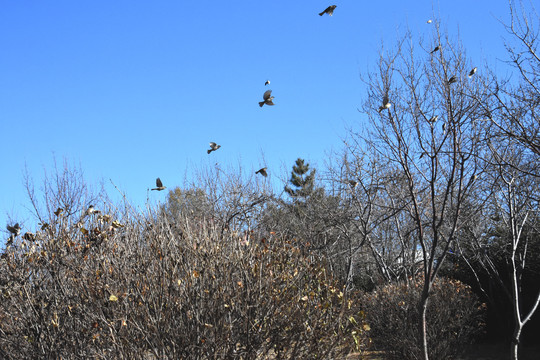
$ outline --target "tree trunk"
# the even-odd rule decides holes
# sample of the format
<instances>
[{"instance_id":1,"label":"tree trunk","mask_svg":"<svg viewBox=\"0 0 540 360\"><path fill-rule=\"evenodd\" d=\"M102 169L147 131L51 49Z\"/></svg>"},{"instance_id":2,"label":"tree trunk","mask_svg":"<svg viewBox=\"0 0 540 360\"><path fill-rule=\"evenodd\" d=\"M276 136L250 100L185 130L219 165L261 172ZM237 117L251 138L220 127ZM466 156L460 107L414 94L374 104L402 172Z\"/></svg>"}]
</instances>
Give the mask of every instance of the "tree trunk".
<instances>
[{"instance_id":1,"label":"tree trunk","mask_svg":"<svg viewBox=\"0 0 540 360\"><path fill-rule=\"evenodd\" d=\"M522 324L517 323L515 326L511 344L511 359L514 360L518 360L518 351L520 339L521 332L522 328Z\"/></svg>"},{"instance_id":2,"label":"tree trunk","mask_svg":"<svg viewBox=\"0 0 540 360\"><path fill-rule=\"evenodd\" d=\"M424 360L429 360L428 348L427 329L427 323L426 319L428 299L428 295L425 289L422 293L422 297L420 301L420 316L421 314L420 320L421 350L422 348L423 356Z\"/></svg>"}]
</instances>

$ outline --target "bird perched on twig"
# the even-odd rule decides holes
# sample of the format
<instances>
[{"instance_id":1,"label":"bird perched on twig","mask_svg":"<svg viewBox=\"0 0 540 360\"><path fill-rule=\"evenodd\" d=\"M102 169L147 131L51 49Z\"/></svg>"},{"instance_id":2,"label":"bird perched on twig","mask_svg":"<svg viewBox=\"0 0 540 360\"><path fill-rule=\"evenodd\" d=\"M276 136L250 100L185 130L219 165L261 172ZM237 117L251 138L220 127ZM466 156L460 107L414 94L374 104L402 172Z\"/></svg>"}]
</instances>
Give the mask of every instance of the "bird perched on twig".
<instances>
[{"instance_id":1,"label":"bird perched on twig","mask_svg":"<svg viewBox=\"0 0 540 360\"><path fill-rule=\"evenodd\" d=\"M255 174L260 174L265 177L269 176L268 175L266 169L267 171L267 167L264 167L255 172Z\"/></svg>"},{"instance_id":2,"label":"bird perched on twig","mask_svg":"<svg viewBox=\"0 0 540 360\"><path fill-rule=\"evenodd\" d=\"M153 190L161 191L167 188L163 185L163 184L159 177L156 180L156 188L150 189Z\"/></svg>"},{"instance_id":3,"label":"bird perched on twig","mask_svg":"<svg viewBox=\"0 0 540 360\"><path fill-rule=\"evenodd\" d=\"M270 84L270 80L266 80L265 85L266 86Z\"/></svg>"},{"instance_id":4,"label":"bird perched on twig","mask_svg":"<svg viewBox=\"0 0 540 360\"><path fill-rule=\"evenodd\" d=\"M358 184L358 182L354 180L349 180L349 183L352 188L356 188L356 187Z\"/></svg>"},{"instance_id":5,"label":"bird perched on twig","mask_svg":"<svg viewBox=\"0 0 540 360\"><path fill-rule=\"evenodd\" d=\"M266 104L267 105L274 105L273 101L274 97L275 96L271 96L272 90L267 90L263 95L263 101L261 102L259 102L259 106L261 107Z\"/></svg>"},{"instance_id":6,"label":"bird perched on twig","mask_svg":"<svg viewBox=\"0 0 540 360\"><path fill-rule=\"evenodd\" d=\"M209 154L214 151L218 150L221 146L222 145L219 145L214 142L210 142L209 144L210 148L207 152Z\"/></svg>"},{"instance_id":7,"label":"bird perched on twig","mask_svg":"<svg viewBox=\"0 0 540 360\"><path fill-rule=\"evenodd\" d=\"M433 124L434 123L438 120L439 116L437 115L432 116L429 120L429 122Z\"/></svg>"},{"instance_id":8,"label":"bird perched on twig","mask_svg":"<svg viewBox=\"0 0 540 360\"><path fill-rule=\"evenodd\" d=\"M453 76L447 81L448 85L449 85L453 83L456 83L457 81L457 77L455 76Z\"/></svg>"},{"instance_id":9,"label":"bird perched on twig","mask_svg":"<svg viewBox=\"0 0 540 360\"><path fill-rule=\"evenodd\" d=\"M34 233L30 232L26 232L23 236L24 241L25 240L34 242L36 239L36 235Z\"/></svg>"},{"instance_id":10,"label":"bird perched on twig","mask_svg":"<svg viewBox=\"0 0 540 360\"><path fill-rule=\"evenodd\" d=\"M334 11L337 6L336 5L332 5L328 7L322 12L318 14L321 16L323 16L325 13L329 15L330 16L332 16Z\"/></svg>"},{"instance_id":11,"label":"bird perched on twig","mask_svg":"<svg viewBox=\"0 0 540 360\"><path fill-rule=\"evenodd\" d=\"M99 214L100 212L99 210L95 209L96 208L92 205L90 205L86 211L83 216L88 216L94 214Z\"/></svg>"},{"instance_id":12,"label":"bird perched on twig","mask_svg":"<svg viewBox=\"0 0 540 360\"><path fill-rule=\"evenodd\" d=\"M429 53L432 54L440 50L440 46L437 46Z\"/></svg>"},{"instance_id":13,"label":"bird perched on twig","mask_svg":"<svg viewBox=\"0 0 540 360\"><path fill-rule=\"evenodd\" d=\"M468 77L470 78L476 73L477 69L477 67L475 67L469 72Z\"/></svg>"},{"instance_id":14,"label":"bird perched on twig","mask_svg":"<svg viewBox=\"0 0 540 360\"><path fill-rule=\"evenodd\" d=\"M381 106L380 106L378 111L379 113L383 110L385 109L389 109L391 107L391 103L389 102L388 95L385 95L383 98L383 102Z\"/></svg>"},{"instance_id":15,"label":"bird perched on twig","mask_svg":"<svg viewBox=\"0 0 540 360\"><path fill-rule=\"evenodd\" d=\"M17 223L12 226L8 225L7 224L6 228L12 235L17 236L19 235L21 231L21 227L20 227L19 223Z\"/></svg>"}]
</instances>

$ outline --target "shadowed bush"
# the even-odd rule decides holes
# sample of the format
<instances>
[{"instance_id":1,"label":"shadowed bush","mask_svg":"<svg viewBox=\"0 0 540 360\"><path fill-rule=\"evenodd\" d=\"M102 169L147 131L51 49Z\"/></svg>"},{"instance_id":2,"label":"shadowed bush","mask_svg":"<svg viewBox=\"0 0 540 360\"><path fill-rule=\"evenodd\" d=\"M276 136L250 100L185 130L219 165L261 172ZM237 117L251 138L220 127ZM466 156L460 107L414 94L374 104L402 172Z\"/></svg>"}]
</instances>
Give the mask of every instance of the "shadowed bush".
<instances>
[{"instance_id":1,"label":"shadowed bush","mask_svg":"<svg viewBox=\"0 0 540 360\"><path fill-rule=\"evenodd\" d=\"M419 319L420 315L418 305L423 283L422 279L410 280L408 285L404 283L383 286L370 293L365 294L362 301L367 317L367 321L371 326L371 336L375 347L389 351L398 359L419 359L423 358L420 339ZM463 345L471 343L482 330L483 322L484 305L479 303L477 298L468 286L457 280L441 278L434 284L427 311L429 357L435 359L451 359L465 349Z\"/></svg>"}]
</instances>

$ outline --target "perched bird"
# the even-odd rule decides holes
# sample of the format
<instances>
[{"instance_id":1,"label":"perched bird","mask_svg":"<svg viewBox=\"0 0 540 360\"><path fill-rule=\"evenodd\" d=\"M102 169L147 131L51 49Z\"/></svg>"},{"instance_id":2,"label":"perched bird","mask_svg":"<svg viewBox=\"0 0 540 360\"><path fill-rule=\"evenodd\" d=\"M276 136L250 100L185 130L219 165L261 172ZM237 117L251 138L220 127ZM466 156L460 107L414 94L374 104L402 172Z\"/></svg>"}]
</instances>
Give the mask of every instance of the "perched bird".
<instances>
[{"instance_id":1,"label":"perched bird","mask_svg":"<svg viewBox=\"0 0 540 360\"><path fill-rule=\"evenodd\" d=\"M266 86L270 84L270 80L266 80L265 85Z\"/></svg>"},{"instance_id":2,"label":"perched bird","mask_svg":"<svg viewBox=\"0 0 540 360\"><path fill-rule=\"evenodd\" d=\"M12 226L8 225L7 224L6 228L12 235L17 236L20 234L21 228L18 222Z\"/></svg>"},{"instance_id":3,"label":"perched bird","mask_svg":"<svg viewBox=\"0 0 540 360\"><path fill-rule=\"evenodd\" d=\"M471 180L469 181L473 182L477 180L478 176L475 174L471 176Z\"/></svg>"},{"instance_id":4,"label":"perched bird","mask_svg":"<svg viewBox=\"0 0 540 360\"><path fill-rule=\"evenodd\" d=\"M446 130L446 123L443 123L442 126L442 128L443 134Z\"/></svg>"},{"instance_id":5,"label":"perched bird","mask_svg":"<svg viewBox=\"0 0 540 360\"><path fill-rule=\"evenodd\" d=\"M435 116L432 116L429 120L430 123L434 123L438 120L439 116L437 115L433 115Z\"/></svg>"},{"instance_id":6,"label":"perched bird","mask_svg":"<svg viewBox=\"0 0 540 360\"><path fill-rule=\"evenodd\" d=\"M64 209L59 207L54 213L56 216L59 216L63 213Z\"/></svg>"},{"instance_id":7,"label":"perched bird","mask_svg":"<svg viewBox=\"0 0 540 360\"><path fill-rule=\"evenodd\" d=\"M274 105L273 101L274 97L275 96L271 96L272 90L267 90L263 95L263 101L261 102L259 102L259 106L261 107L266 104L267 105Z\"/></svg>"},{"instance_id":8,"label":"perched bird","mask_svg":"<svg viewBox=\"0 0 540 360\"><path fill-rule=\"evenodd\" d=\"M221 146L222 145L219 145L214 142L211 142L209 143L210 149L206 151L208 152L206 153L210 154L213 150L214 151L218 150Z\"/></svg>"},{"instance_id":9,"label":"perched bird","mask_svg":"<svg viewBox=\"0 0 540 360\"><path fill-rule=\"evenodd\" d=\"M268 175L266 169L267 171L267 167L264 167L255 172L255 174L260 174L265 177L269 176Z\"/></svg>"},{"instance_id":10,"label":"perched bird","mask_svg":"<svg viewBox=\"0 0 540 360\"><path fill-rule=\"evenodd\" d=\"M32 241L32 242L36 240L36 235L34 233L30 232L26 232L23 236L23 240L24 239L28 241Z\"/></svg>"},{"instance_id":11,"label":"perched bird","mask_svg":"<svg viewBox=\"0 0 540 360\"><path fill-rule=\"evenodd\" d=\"M383 110L385 109L389 109L391 107L391 103L389 102L388 95L386 95L383 97L383 101L382 106L380 106L378 111L379 113Z\"/></svg>"},{"instance_id":12,"label":"perched bird","mask_svg":"<svg viewBox=\"0 0 540 360\"><path fill-rule=\"evenodd\" d=\"M437 46L429 53L432 54L440 50L440 46Z\"/></svg>"},{"instance_id":13,"label":"perched bird","mask_svg":"<svg viewBox=\"0 0 540 360\"><path fill-rule=\"evenodd\" d=\"M349 183L352 188L356 188L356 187L358 184L358 182L354 180L349 180Z\"/></svg>"},{"instance_id":14,"label":"perched bird","mask_svg":"<svg viewBox=\"0 0 540 360\"><path fill-rule=\"evenodd\" d=\"M100 211L95 209L93 205L90 205L86 211L84 215L85 216L91 215L94 214L99 214L100 212Z\"/></svg>"},{"instance_id":15,"label":"perched bird","mask_svg":"<svg viewBox=\"0 0 540 360\"><path fill-rule=\"evenodd\" d=\"M468 77L470 78L476 73L477 69L477 67L475 67L469 72Z\"/></svg>"},{"instance_id":16,"label":"perched bird","mask_svg":"<svg viewBox=\"0 0 540 360\"><path fill-rule=\"evenodd\" d=\"M325 13L329 15L330 16L332 16L334 11L337 6L336 5L332 5L328 7L322 12L318 14L321 16L323 16Z\"/></svg>"},{"instance_id":17,"label":"perched bird","mask_svg":"<svg viewBox=\"0 0 540 360\"><path fill-rule=\"evenodd\" d=\"M161 191L167 188L163 185L163 184L159 177L156 180L156 188L150 189L153 190Z\"/></svg>"},{"instance_id":18,"label":"perched bird","mask_svg":"<svg viewBox=\"0 0 540 360\"><path fill-rule=\"evenodd\" d=\"M449 85L453 83L457 82L457 80L456 76L453 76L447 81L448 85Z\"/></svg>"},{"instance_id":19,"label":"perched bird","mask_svg":"<svg viewBox=\"0 0 540 360\"><path fill-rule=\"evenodd\" d=\"M429 24L433 23L432 22L432 20L430 19L426 22Z\"/></svg>"}]
</instances>

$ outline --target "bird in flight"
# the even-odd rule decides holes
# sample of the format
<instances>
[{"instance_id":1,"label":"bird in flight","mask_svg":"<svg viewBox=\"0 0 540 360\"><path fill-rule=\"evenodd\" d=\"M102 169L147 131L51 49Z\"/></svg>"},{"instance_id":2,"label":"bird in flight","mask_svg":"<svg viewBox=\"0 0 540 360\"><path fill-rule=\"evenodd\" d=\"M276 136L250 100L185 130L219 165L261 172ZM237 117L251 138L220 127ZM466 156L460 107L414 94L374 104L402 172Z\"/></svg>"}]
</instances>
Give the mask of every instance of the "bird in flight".
<instances>
[{"instance_id":1,"label":"bird in flight","mask_svg":"<svg viewBox=\"0 0 540 360\"><path fill-rule=\"evenodd\" d=\"M255 172L255 174L260 174L265 177L269 176L268 175L266 169L267 171L267 167L264 167Z\"/></svg>"},{"instance_id":2,"label":"bird in flight","mask_svg":"<svg viewBox=\"0 0 540 360\"><path fill-rule=\"evenodd\" d=\"M163 184L160 178L158 177L156 180L156 188L150 189L153 190L161 191L165 189L166 189L166 188Z\"/></svg>"},{"instance_id":3,"label":"bird in flight","mask_svg":"<svg viewBox=\"0 0 540 360\"><path fill-rule=\"evenodd\" d=\"M275 96L271 96L272 90L267 90L263 95L263 101L261 102L259 102L259 106L261 107L266 104L267 105L274 105L273 101L274 97Z\"/></svg>"},{"instance_id":4,"label":"bird in flight","mask_svg":"<svg viewBox=\"0 0 540 360\"><path fill-rule=\"evenodd\" d=\"M379 114L382 110L386 109L389 109L391 107L391 103L389 102L388 95L385 95L383 98L383 103L379 108Z\"/></svg>"},{"instance_id":5,"label":"bird in flight","mask_svg":"<svg viewBox=\"0 0 540 360\"><path fill-rule=\"evenodd\" d=\"M430 19L426 21L428 22L426 23L431 24L432 22L432 20Z\"/></svg>"},{"instance_id":6,"label":"bird in flight","mask_svg":"<svg viewBox=\"0 0 540 360\"><path fill-rule=\"evenodd\" d=\"M12 226L8 225L7 224L6 228L12 235L17 236L20 234L21 228L18 222Z\"/></svg>"},{"instance_id":7,"label":"bird in flight","mask_svg":"<svg viewBox=\"0 0 540 360\"><path fill-rule=\"evenodd\" d=\"M265 85L266 86L270 84L270 80L266 80Z\"/></svg>"},{"instance_id":8,"label":"bird in flight","mask_svg":"<svg viewBox=\"0 0 540 360\"><path fill-rule=\"evenodd\" d=\"M206 151L208 152L206 153L210 154L213 150L214 151L218 150L221 146L222 145L219 145L214 142L211 142L209 143L210 149Z\"/></svg>"},{"instance_id":9,"label":"bird in flight","mask_svg":"<svg viewBox=\"0 0 540 360\"><path fill-rule=\"evenodd\" d=\"M470 78L476 73L477 69L477 67L475 67L469 72L468 77Z\"/></svg>"},{"instance_id":10,"label":"bird in flight","mask_svg":"<svg viewBox=\"0 0 540 360\"><path fill-rule=\"evenodd\" d=\"M336 5L332 5L328 7L322 12L318 14L321 16L323 16L325 13L329 15L330 16L332 16L334 11L337 6Z\"/></svg>"},{"instance_id":11,"label":"bird in flight","mask_svg":"<svg viewBox=\"0 0 540 360\"><path fill-rule=\"evenodd\" d=\"M432 54L440 50L440 46L437 46L429 53Z\"/></svg>"}]
</instances>

